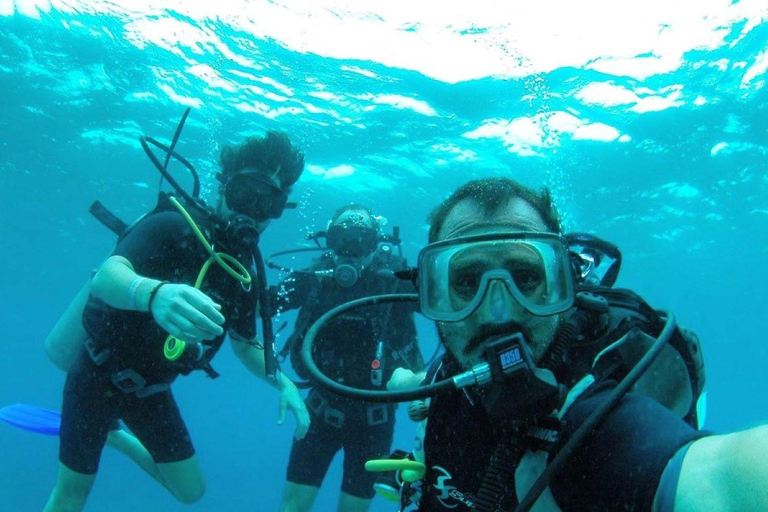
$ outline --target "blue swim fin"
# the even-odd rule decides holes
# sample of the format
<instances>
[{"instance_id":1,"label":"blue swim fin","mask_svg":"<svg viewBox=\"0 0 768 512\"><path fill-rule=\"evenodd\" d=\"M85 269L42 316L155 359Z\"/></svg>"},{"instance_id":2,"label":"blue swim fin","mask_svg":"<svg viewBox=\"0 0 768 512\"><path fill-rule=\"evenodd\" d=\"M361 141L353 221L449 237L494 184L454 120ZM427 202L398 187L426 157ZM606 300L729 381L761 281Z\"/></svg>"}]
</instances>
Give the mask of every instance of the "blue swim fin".
<instances>
[{"instance_id":1,"label":"blue swim fin","mask_svg":"<svg viewBox=\"0 0 768 512\"><path fill-rule=\"evenodd\" d=\"M54 411L31 405L21 404L14 404L0 409L0 420L21 429L46 435L51 435L55 436L59 435L61 416L59 412Z\"/></svg>"}]
</instances>

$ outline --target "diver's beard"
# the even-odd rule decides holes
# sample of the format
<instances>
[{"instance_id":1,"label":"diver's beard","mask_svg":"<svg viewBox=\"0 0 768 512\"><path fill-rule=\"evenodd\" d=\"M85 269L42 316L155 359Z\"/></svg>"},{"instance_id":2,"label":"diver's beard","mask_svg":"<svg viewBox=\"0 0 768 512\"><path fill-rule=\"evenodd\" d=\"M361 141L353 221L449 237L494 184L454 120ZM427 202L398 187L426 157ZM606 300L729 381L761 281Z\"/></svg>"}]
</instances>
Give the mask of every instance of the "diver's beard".
<instances>
[{"instance_id":1,"label":"diver's beard","mask_svg":"<svg viewBox=\"0 0 768 512\"><path fill-rule=\"evenodd\" d=\"M489 339L519 333L523 335L524 339L532 341L530 330L515 322L508 322L503 324L484 324L479 326L476 333L468 342L463 350L463 355L468 357L480 347L484 345Z\"/></svg>"},{"instance_id":2,"label":"diver's beard","mask_svg":"<svg viewBox=\"0 0 768 512\"><path fill-rule=\"evenodd\" d=\"M517 333L522 334L525 340L529 343L533 342L531 330L516 322L508 322L497 324L482 324L476 327L475 333L467 342L458 354L464 361L469 361L471 365L478 363L483 350L480 350L490 339ZM438 334L444 346L450 347L450 343L447 342L446 335L438 323Z\"/></svg>"}]
</instances>

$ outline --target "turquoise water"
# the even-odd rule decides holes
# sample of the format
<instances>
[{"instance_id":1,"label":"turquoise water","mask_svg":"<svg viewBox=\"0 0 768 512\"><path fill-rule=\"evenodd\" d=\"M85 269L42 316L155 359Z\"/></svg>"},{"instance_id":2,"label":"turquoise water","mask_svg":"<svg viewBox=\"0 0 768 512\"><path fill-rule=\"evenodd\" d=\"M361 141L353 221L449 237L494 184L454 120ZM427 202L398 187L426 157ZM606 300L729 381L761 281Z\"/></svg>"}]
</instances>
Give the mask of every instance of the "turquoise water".
<instances>
[{"instance_id":1,"label":"turquoise water","mask_svg":"<svg viewBox=\"0 0 768 512\"><path fill-rule=\"evenodd\" d=\"M271 129L285 130L304 148L309 166L293 193L300 206L269 227L262 244L265 254L297 245L307 232L323 227L335 207L352 200L366 204L400 228L411 262L426 239L426 215L441 199L470 178L508 175L529 184L551 186L569 231L589 231L620 245L625 257L619 285L635 289L656 306L675 310L680 323L698 332L704 346L708 372L709 428L723 432L754 425L768 416L764 313L767 309L768 203L768 7L759 1L648 2L631 7L622 2L541 2L513 7L481 1L460 7L411 5L401 2L318 2L162 2L61 2L0 0L0 232L3 275L1 321L5 353L0 359L0 406L18 401L58 408L63 375L45 360L41 342L77 289L111 249L114 238L86 212L97 198L125 220L133 220L154 204L158 177L137 143L142 133L168 141L185 107L193 108L178 148L200 170L208 197L222 146ZM292 429L275 427L276 396L244 372L227 349L216 360L224 377L213 384L196 375L177 383L176 393L206 471L209 491L201 503L185 508L115 454L107 452L87 510L277 510ZM7 510L40 510L55 480L57 444L52 440L0 426L0 499L10 501ZM315 510L333 510L338 491L339 465L330 472ZM408 447L413 425L401 418L396 445ZM435 337L423 321L424 352L431 353ZM392 510L378 500L372 510Z\"/></svg>"}]
</instances>

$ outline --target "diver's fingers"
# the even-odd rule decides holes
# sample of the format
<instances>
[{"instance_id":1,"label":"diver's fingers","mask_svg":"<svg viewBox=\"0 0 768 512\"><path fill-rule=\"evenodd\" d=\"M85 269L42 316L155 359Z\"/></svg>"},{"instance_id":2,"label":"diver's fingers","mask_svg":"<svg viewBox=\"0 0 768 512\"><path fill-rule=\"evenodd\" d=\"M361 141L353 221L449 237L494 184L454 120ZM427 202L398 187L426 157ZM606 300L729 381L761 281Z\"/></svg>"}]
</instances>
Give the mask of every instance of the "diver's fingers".
<instances>
[{"instance_id":1,"label":"diver's fingers","mask_svg":"<svg viewBox=\"0 0 768 512\"><path fill-rule=\"evenodd\" d=\"M218 334L202 329L183 316L178 316L173 320L182 332L182 337L185 341L208 340L215 338Z\"/></svg>"},{"instance_id":2,"label":"diver's fingers","mask_svg":"<svg viewBox=\"0 0 768 512\"><path fill-rule=\"evenodd\" d=\"M200 338L195 332L190 332L190 329L186 329L182 327L177 323L172 322L166 327L168 328L164 327L169 334L174 337L182 341L192 343L197 343L203 341L204 338Z\"/></svg>"},{"instance_id":3,"label":"diver's fingers","mask_svg":"<svg viewBox=\"0 0 768 512\"><path fill-rule=\"evenodd\" d=\"M199 290L192 288L186 290L186 297L188 301L192 306L206 317L216 324L221 325L225 322L224 316L220 313L221 305L217 304L208 296Z\"/></svg>"},{"instance_id":4,"label":"diver's fingers","mask_svg":"<svg viewBox=\"0 0 768 512\"><path fill-rule=\"evenodd\" d=\"M200 330L208 334L210 339L211 338L222 335L224 332L223 328L215 323L208 317L190 305L184 309L184 315L188 321Z\"/></svg>"},{"instance_id":5,"label":"diver's fingers","mask_svg":"<svg viewBox=\"0 0 768 512\"><path fill-rule=\"evenodd\" d=\"M297 426L294 435L295 439L299 440L303 439L306 435L308 431L310 424L310 418L306 408L301 408L297 413Z\"/></svg>"},{"instance_id":6,"label":"diver's fingers","mask_svg":"<svg viewBox=\"0 0 768 512\"><path fill-rule=\"evenodd\" d=\"M282 425L284 422L288 405L288 399L281 394L279 402L278 416L277 423L278 425Z\"/></svg>"},{"instance_id":7,"label":"diver's fingers","mask_svg":"<svg viewBox=\"0 0 768 512\"><path fill-rule=\"evenodd\" d=\"M174 322L170 320L165 320L160 326L165 330L172 336L179 339L184 339L185 334L181 328Z\"/></svg>"},{"instance_id":8,"label":"diver's fingers","mask_svg":"<svg viewBox=\"0 0 768 512\"><path fill-rule=\"evenodd\" d=\"M159 325L164 326L171 322L194 338L207 339L212 339L224 332L214 320L199 311L194 304L203 304L207 302L213 303L206 295L192 287L181 284L169 284L161 287L156 293L155 298L152 304L151 313ZM220 313L211 305L210 307L218 317L223 318Z\"/></svg>"},{"instance_id":9,"label":"diver's fingers","mask_svg":"<svg viewBox=\"0 0 768 512\"><path fill-rule=\"evenodd\" d=\"M280 394L278 418L277 423L281 426L284 422L287 410L290 409L296 417L297 424L294 434L294 438L298 440L302 439L308 431L310 420L309 414L305 404L294 385L288 381L288 384L284 384Z\"/></svg>"},{"instance_id":10,"label":"diver's fingers","mask_svg":"<svg viewBox=\"0 0 768 512\"><path fill-rule=\"evenodd\" d=\"M294 438L298 440L304 438L307 433L310 423L310 419L308 411L304 401L299 398L298 402L291 403L291 407L296 417L297 425L294 434Z\"/></svg>"}]
</instances>

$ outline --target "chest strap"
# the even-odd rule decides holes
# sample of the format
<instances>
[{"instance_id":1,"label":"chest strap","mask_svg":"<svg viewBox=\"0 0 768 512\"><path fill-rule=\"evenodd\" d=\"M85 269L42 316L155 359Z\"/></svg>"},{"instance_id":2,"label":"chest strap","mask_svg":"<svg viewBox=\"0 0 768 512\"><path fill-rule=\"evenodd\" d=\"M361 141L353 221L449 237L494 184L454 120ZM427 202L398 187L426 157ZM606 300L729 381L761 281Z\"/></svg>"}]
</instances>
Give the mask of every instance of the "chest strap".
<instances>
[{"instance_id":1,"label":"chest strap","mask_svg":"<svg viewBox=\"0 0 768 512\"><path fill-rule=\"evenodd\" d=\"M113 385L125 394L132 394L139 398L145 398L152 395L170 390L170 385L166 383L148 385L144 377L134 370L130 368L113 373L110 378Z\"/></svg>"},{"instance_id":2,"label":"chest strap","mask_svg":"<svg viewBox=\"0 0 768 512\"><path fill-rule=\"evenodd\" d=\"M524 453L516 470L514 477L515 490L519 503L525 497L539 477L544 471L547 465L549 454L547 446L542 446L538 449L530 449ZM596 381L592 375L587 375L570 390L563 405L552 418L559 423L573 403ZM531 512L562 512L555 500L548 486L531 509ZM549 443L549 449L557 442L556 437L554 441Z\"/></svg>"},{"instance_id":3,"label":"chest strap","mask_svg":"<svg viewBox=\"0 0 768 512\"><path fill-rule=\"evenodd\" d=\"M339 429L343 428L347 420L348 415L352 412L352 410L333 407L327 399L319 392L314 388L306 400L307 407L311 410L328 425ZM370 427L386 424L395 418L393 416L394 408L392 404L380 403L364 404L366 423ZM356 404L350 406L352 407L359 407L363 404Z\"/></svg>"}]
</instances>

